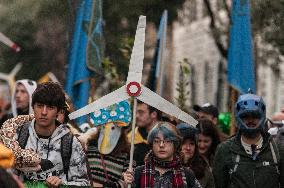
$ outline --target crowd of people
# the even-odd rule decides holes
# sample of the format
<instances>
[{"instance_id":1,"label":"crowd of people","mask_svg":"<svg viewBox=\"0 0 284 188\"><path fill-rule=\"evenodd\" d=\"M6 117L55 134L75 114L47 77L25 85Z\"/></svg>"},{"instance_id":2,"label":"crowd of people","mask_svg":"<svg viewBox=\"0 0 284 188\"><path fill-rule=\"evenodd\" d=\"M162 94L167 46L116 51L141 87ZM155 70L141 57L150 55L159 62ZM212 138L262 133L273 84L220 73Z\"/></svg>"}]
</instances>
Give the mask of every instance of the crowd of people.
<instances>
[{"instance_id":1,"label":"crowd of people","mask_svg":"<svg viewBox=\"0 0 284 188\"><path fill-rule=\"evenodd\" d=\"M42 83L37 85L34 81L25 79L17 81L14 87L11 99L11 113L1 115L0 126L0 187L118 187L187 188L273 188L284 187L284 163L282 129L273 127L273 121L281 122L284 117L276 113L270 124L266 115L266 105L261 97L250 93L240 95L235 105L234 115L237 131L235 135L229 136L222 132L218 125L218 119L219 111L215 106L208 103L200 106L195 104L191 113L198 121L197 127L167 117L158 110L142 102L137 105L135 130L130 130L131 114L132 116L130 101L124 101L90 114L90 129L83 133L76 125L68 119L68 115L72 110L72 103L62 88L59 83L51 82ZM133 167L129 167L131 131L135 134L134 144Z\"/></svg>"}]
</instances>

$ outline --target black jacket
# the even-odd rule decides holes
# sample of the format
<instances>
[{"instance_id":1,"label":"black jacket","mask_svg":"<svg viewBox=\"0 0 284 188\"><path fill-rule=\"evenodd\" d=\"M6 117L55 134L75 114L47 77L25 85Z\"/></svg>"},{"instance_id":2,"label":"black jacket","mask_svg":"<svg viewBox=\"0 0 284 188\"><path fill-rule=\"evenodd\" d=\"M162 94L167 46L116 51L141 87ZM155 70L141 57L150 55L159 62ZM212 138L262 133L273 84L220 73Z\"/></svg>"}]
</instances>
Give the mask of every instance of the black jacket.
<instances>
[{"instance_id":1,"label":"black jacket","mask_svg":"<svg viewBox=\"0 0 284 188\"><path fill-rule=\"evenodd\" d=\"M283 159L284 155L282 148L278 147L268 133L263 134L263 145L256 159L254 161L251 155L247 154L243 147L241 143L240 135L235 136L224 142L219 145L216 152L214 161L213 166L213 173L215 180L215 188L231 188L235 187L242 188L278 188L279 186L284 187L284 161ZM236 162L237 156L239 156L239 162ZM276 163L273 157L275 153Z\"/></svg>"}]
</instances>

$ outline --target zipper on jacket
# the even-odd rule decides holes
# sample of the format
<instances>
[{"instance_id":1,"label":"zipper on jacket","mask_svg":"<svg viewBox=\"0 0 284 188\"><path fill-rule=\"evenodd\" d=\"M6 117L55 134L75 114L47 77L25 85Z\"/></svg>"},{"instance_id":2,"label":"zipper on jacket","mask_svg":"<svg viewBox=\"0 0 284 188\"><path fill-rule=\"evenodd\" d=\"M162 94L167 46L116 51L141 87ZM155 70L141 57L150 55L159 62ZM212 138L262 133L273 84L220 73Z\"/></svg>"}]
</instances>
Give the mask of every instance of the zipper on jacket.
<instances>
[{"instance_id":1,"label":"zipper on jacket","mask_svg":"<svg viewBox=\"0 0 284 188\"><path fill-rule=\"evenodd\" d=\"M253 171L253 179L254 187L256 188L255 173L255 168Z\"/></svg>"}]
</instances>

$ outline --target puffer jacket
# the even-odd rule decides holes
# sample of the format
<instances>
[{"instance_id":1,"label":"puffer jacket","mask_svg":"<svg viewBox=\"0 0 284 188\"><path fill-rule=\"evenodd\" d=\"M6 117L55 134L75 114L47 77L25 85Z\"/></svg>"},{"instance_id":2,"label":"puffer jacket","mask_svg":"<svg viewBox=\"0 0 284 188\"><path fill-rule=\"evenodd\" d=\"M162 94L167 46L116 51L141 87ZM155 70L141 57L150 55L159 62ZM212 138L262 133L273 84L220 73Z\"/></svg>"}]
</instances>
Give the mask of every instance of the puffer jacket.
<instances>
[{"instance_id":1,"label":"puffer jacket","mask_svg":"<svg viewBox=\"0 0 284 188\"><path fill-rule=\"evenodd\" d=\"M253 160L251 155L247 154L244 149L241 143L240 135L235 136L224 142L219 145L217 149L213 165L213 173L215 180L215 187L218 188L273 188L284 187L284 170L283 149L279 147L275 143L269 134L265 133L263 136L263 145L256 159L257 160ZM239 156L239 160L237 160L237 156ZM280 160L280 156L282 157Z\"/></svg>"}]
</instances>

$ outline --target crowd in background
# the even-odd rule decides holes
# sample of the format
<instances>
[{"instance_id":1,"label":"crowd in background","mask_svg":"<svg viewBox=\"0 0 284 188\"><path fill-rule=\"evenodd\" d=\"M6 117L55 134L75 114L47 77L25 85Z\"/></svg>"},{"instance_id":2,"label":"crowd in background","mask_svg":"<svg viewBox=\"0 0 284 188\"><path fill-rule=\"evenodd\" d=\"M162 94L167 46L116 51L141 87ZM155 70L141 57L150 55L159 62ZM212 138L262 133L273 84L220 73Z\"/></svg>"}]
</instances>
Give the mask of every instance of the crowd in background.
<instances>
[{"instance_id":1,"label":"crowd in background","mask_svg":"<svg viewBox=\"0 0 284 188\"><path fill-rule=\"evenodd\" d=\"M91 128L84 132L78 128L75 122L68 119L68 114L74 110L72 102L58 83L48 82L37 85L35 81L24 79L16 82L11 96L11 113L2 113L0 123L0 187L35 187L41 185L49 187L125 187L130 184L134 187L196 187L209 188L242 187L246 188L255 187L284 187L284 173L282 135L281 125L284 118L283 111L276 113L269 121L266 115L266 106L261 97L253 94L241 94L236 104L234 117L236 121L237 132L230 136L221 131L218 121L219 110L213 105L208 103L201 105L194 105L190 114L199 121L196 127L167 116L151 106L141 102L137 105L135 130L130 129L131 115L132 115L130 101L123 101L112 106L92 113L88 123ZM129 168L130 147L132 131L135 135L134 144L133 167Z\"/></svg>"}]
</instances>

